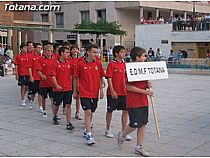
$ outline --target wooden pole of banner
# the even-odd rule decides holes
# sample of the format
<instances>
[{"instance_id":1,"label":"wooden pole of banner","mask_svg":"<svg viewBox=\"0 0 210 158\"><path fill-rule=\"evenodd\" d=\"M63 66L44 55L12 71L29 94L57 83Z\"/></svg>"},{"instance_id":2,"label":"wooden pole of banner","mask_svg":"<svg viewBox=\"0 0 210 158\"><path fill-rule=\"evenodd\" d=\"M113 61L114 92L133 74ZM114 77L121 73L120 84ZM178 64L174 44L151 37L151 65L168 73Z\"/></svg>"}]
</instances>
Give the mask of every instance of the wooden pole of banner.
<instances>
[{"instance_id":1,"label":"wooden pole of banner","mask_svg":"<svg viewBox=\"0 0 210 158\"><path fill-rule=\"evenodd\" d=\"M150 98L151 100L153 112L154 118L156 129L158 139L160 139L160 132L158 122L156 111L155 105L154 98L152 95ZM151 92L151 89L150 90Z\"/></svg>"}]
</instances>

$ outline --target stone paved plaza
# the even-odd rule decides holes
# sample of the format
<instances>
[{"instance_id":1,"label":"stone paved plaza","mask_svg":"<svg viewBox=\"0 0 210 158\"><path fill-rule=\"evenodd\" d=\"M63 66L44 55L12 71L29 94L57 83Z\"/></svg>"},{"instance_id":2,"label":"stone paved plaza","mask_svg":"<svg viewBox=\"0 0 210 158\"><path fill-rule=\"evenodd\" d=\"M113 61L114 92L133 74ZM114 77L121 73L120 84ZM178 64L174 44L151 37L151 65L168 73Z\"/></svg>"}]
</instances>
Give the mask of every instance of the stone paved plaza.
<instances>
[{"instance_id":1,"label":"stone paved plaza","mask_svg":"<svg viewBox=\"0 0 210 158\"><path fill-rule=\"evenodd\" d=\"M136 144L136 131L130 135L134 138L132 141L124 143L122 149L117 146L116 139L117 134L120 129L120 112L114 112L112 124L112 130L116 137L112 139L104 137L106 104L106 99L100 100L98 108L94 116L94 122L93 133L96 143L93 147L85 144L85 140L82 136L82 130L84 126L83 121L79 121L72 118L72 122L76 128L72 132L65 130L65 117L62 113L62 108L60 108L59 114L62 118L58 126L52 126L52 116L49 103L47 107L48 117L44 118L37 110L37 106L32 110L29 109L28 102L26 107L21 107L20 103L19 88L14 77L10 75L0 79L0 156L69 156L95 156L99 157L106 156L139 156L134 153L134 148ZM156 107L160 130L160 139L157 139L152 110L150 105L150 112L148 128L145 138L145 147L149 152L151 156L210 156L210 80L210 76L188 75L170 74L169 79L153 81ZM75 102L72 103L73 113L75 112Z\"/></svg>"}]
</instances>

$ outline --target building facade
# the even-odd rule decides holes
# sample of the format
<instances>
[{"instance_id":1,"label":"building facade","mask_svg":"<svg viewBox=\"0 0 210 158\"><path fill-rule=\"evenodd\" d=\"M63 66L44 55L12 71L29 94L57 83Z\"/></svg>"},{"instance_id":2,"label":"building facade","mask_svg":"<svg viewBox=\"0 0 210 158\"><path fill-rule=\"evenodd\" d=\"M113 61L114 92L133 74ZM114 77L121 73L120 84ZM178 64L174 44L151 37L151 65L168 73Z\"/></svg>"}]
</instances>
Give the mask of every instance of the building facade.
<instances>
[{"instance_id":1,"label":"building facade","mask_svg":"<svg viewBox=\"0 0 210 158\"><path fill-rule=\"evenodd\" d=\"M110 35L103 37L104 43L107 47L122 43L126 48L132 48L135 44L135 26L139 24L140 20L143 15L146 19L153 18L162 17L167 20L172 16L176 16L181 15L185 17L192 15L196 13L209 13L210 9L210 5L199 2L193 3L195 2L175 1L118 1L93 1L89 2L85 1L77 2L73 1L71 2L55 2L61 5L61 10L56 12L52 12L52 22L54 27L64 28L68 28L73 29L75 24L87 21L91 21L95 22L98 20L103 19L109 21L118 21L122 26L123 30L127 31L127 35L122 37L122 42L119 36ZM61 42L68 41L73 44L76 43L76 36L75 34L60 32L53 32L53 41ZM34 15L34 21L47 21L49 13L47 12L36 12ZM80 45L84 45L89 42L95 42L95 36L86 34L87 35L80 35L81 43ZM34 37L35 41L42 41L44 42L49 39L47 33L41 33L37 31Z\"/></svg>"},{"instance_id":2,"label":"building facade","mask_svg":"<svg viewBox=\"0 0 210 158\"><path fill-rule=\"evenodd\" d=\"M40 3L38 2L18 1L1 1L0 4L0 25L5 26L15 26L21 28L21 26L50 26L50 23L39 22L35 22L33 19L33 15L34 13L33 11L29 11L5 10L5 5L7 4L12 6L19 5L29 5L33 4L37 5ZM28 40L33 41L34 41L34 31L32 30L20 30L4 29L0 29L0 43L2 43L5 47L7 46L11 46L14 51L14 55L17 55L15 54L19 53L19 46L21 42L27 42Z\"/></svg>"},{"instance_id":3,"label":"building facade","mask_svg":"<svg viewBox=\"0 0 210 158\"><path fill-rule=\"evenodd\" d=\"M139 46L147 50L151 47L155 52L159 47L163 56L168 57L169 53L171 49L176 53L180 50L187 52L187 57L192 58L206 58L206 53L207 55L208 50L210 50L210 30L208 31L173 31L173 27L172 24L149 24L145 25L137 25L136 28L136 39L135 37L136 46Z\"/></svg>"}]
</instances>

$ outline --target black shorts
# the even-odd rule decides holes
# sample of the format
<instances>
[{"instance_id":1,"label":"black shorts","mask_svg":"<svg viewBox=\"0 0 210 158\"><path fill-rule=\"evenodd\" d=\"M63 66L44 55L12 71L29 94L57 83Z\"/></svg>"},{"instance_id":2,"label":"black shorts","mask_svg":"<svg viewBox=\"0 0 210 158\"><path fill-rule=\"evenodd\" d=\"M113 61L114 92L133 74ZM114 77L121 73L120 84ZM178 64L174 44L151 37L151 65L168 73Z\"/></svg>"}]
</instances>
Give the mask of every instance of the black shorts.
<instances>
[{"instance_id":1,"label":"black shorts","mask_svg":"<svg viewBox=\"0 0 210 158\"><path fill-rule=\"evenodd\" d=\"M37 93L40 94L39 91L39 82L41 81L37 80L34 80L34 82L30 82L29 80L29 90L28 95L32 95Z\"/></svg>"},{"instance_id":2,"label":"black shorts","mask_svg":"<svg viewBox=\"0 0 210 158\"><path fill-rule=\"evenodd\" d=\"M118 99L114 99L110 96L112 95L107 95L107 111L109 112L113 112L115 110L126 110L126 96L118 96Z\"/></svg>"},{"instance_id":3,"label":"black shorts","mask_svg":"<svg viewBox=\"0 0 210 158\"><path fill-rule=\"evenodd\" d=\"M40 96L41 94L42 98L46 99L49 95L49 98L52 98L53 96L53 94L52 87L39 87Z\"/></svg>"},{"instance_id":4,"label":"black shorts","mask_svg":"<svg viewBox=\"0 0 210 158\"><path fill-rule=\"evenodd\" d=\"M91 110L91 112L95 112L97 108L98 98L80 98L81 102L82 109L85 111L86 110L92 109Z\"/></svg>"},{"instance_id":5,"label":"black shorts","mask_svg":"<svg viewBox=\"0 0 210 158\"><path fill-rule=\"evenodd\" d=\"M65 104L71 104L72 102L72 93L74 92L70 91L65 91L63 92L53 92L53 104L57 106L61 106L60 105L63 100L63 104L67 105Z\"/></svg>"},{"instance_id":6,"label":"black shorts","mask_svg":"<svg viewBox=\"0 0 210 158\"><path fill-rule=\"evenodd\" d=\"M141 128L142 126L147 124L148 122L148 106L140 108L128 108L129 120L130 121L129 126L132 128Z\"/></svg>"},{"instance_id":7,"label":"black shorts","mask_svg":"<svg viewBox=\"0 0 210 158\"><path fill-rule=\"evenodd\" d=\"M18 86L22 86L23 85L28 86L29 84L29 76L19 76L18 85Z\"/></svg>"}]
</instances>

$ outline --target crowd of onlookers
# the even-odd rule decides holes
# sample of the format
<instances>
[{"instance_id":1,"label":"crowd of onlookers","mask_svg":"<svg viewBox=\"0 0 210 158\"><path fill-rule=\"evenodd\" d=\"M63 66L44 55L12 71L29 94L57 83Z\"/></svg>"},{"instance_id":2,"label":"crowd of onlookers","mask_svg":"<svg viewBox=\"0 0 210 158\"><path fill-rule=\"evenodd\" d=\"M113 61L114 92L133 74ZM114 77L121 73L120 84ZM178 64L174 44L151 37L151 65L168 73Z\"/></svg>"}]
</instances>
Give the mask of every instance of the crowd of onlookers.
<instances>
[{"instance_id":1,"label":"crowd of onlookers","mask_svg":"<svg viewBox=\"0 0 210 158\"><path fill-rule=\"evenodd\" d=\"M183 60L184 58L188 58L188 53L184 50L181 49L176 52L176 53L171 49L169 53L168 57L163 56L159 48L157 48L157 51L155 51L150 47L147 53L147 61L158 61L165 60L163 61L167 60L167 63L171 65L179 65L183 64ZM203 64L199 63L202 65L204 64L205 68L209 68L210 62L210 49L208 49L206 53L206 57L204 62L203 60ZM165 59L160 59L163 58ZM199 61L198 59L197 61Z\"/></svg>"},{"instance_id":2,"label":"crowd of onlookers","mask_svg":"<svg viewBox=\"0 0 210 158\"><path fill-rule=\"evenodd\" d=\"M13 74L15 73L14 70L15 72L15 67L13 61L13 56L14 54L12 48L11 50L11 46L7 46L3 45L0 42L0 76L4 76L4 74L7 75L9 67L10 68L13 70Z\"/></svg>"},{"instance_id":3,"label":"crowd of onlookers","mask_svg":"<svg viewBox=\"0 0 210 158\"><path fill-rule=\"evenodd\" d=\"M162 55L161 50L160 52L160 48L156 48L158 49L155 51L151 48L153 47L150 47L147 53L147 60L150 61L161 61L161 58L167 58L167 62L170 64L181 64L182 62L182 60L184 57L182 50L180 50L175 54L173 50L170 50L170 52L168 58Z\"/></svg>"},{"instance_id":4,"label":"crowd of onlookers","mask_svg":"<svg viewBox=\"0 0 210 158\"><path fill-rule=\"evenodd\" d=\"M203 31L210 30L210 14L196 14L195 16L193 15L189 15L185 18L182 14L182 16L172 16L167 20L165 20L162 16L155 19L154 18L150 18L147 20L143 17L141 18L140 23L141 24L162 24L166 23L174 25L173 26L173 31Z\"/></svg>"}]
</instances>

